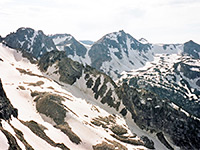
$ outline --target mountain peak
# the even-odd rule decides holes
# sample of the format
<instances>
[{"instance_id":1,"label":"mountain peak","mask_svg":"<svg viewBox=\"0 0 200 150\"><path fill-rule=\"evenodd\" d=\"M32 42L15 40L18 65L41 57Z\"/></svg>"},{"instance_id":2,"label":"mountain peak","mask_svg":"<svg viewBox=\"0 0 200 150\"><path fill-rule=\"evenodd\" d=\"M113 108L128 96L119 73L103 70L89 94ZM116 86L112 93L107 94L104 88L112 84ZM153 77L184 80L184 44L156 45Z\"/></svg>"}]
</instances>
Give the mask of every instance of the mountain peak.
<instances>
[{"instance_id":1,"label":"mountain peak","mask_svg":"<svg viewBox=\"0 0 200 150\"><path fill-rule=\"evenodd\" d=\"M185 43L184 44L184 53L188 54L194 58L199 59L200 57L200 45L191 40Z\"/></svg>"},{"instance_id":2,"label":"mountain peak","mask_svg":"<svg viewBox=\"0 0 200 150\"><path fill-rule=\"evenodd\" d=\"M4 38L4 43L11 48L18 49L24 51L25 51L31 54L36 58L40 58L42 54L52 50L55 50L56 48L52 40L47 36L40 30L37 31L31 28L20 27L16 32L11 33Z\"/></svg>"},{"instance_id":3,"label":"mountain peak","mask_svg":"<svg viewBox=\"0 0 200 150\"><path fill-rule=\"evenodd\" d=\"M144 38L139 38L141 39L137 40L143 44L148 44L149 43L148 40L147 40Z\"/></svg>"},{"instance_id":4,"label":"mountain peak","mask_svg":"<svg viewBox=\"0 0 200 150\"><path fill-rule=\"evenodd\" d=\"M120 33L125 33L124 30L119 30Z\"/></svg>"}]
</instances>

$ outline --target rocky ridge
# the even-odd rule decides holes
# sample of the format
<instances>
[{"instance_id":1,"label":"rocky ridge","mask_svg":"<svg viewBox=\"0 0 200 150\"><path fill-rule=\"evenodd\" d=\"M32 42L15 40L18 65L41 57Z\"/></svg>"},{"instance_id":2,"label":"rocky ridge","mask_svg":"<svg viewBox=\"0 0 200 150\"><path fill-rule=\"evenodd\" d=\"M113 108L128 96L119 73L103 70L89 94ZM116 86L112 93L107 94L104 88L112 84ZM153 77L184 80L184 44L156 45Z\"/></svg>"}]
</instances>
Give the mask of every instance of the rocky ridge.
<instances>
[{"instance_id":1,"label":"rocky ridge","mask_svg":"<svg viewBox=\"0 0 200 150\"><path fill-rule=\"evenodd\" d=\"M76 85L81 85L80 89L87 93L89 93L85 91L91 90L95 99L100 101L102 104L106 104L110 107L114 108L125 117L129 113L131 113L132 117L135 122L141 129L157 134L161 141L166 141L166 137L172 141L172 143L178 146L182 149L190 149L192 145L192 147L197 149L199 148L198 139L199 139L198 135L200 131L199 120L187 115L183 112L179 110L174 108L173 104L170 100L164 99L159 97L153 93L145 90L138 90L129 86L124 83L120 86L117 86L107 75L103 74L88 66L85 67L77 62L71 63L72 60L66 57L63 52L50 52L43 56L39 63L40 68L44 71L49 75L57 74L59 78L56 79L67 84ZM48 72L50 66L54 66L54 71ZM162 142L168 147L172 148L168 142ZM42 65L44 64L49 64L48 67ZM73 69L68 69L71 64ZM62 69L63 65L66 70ZM66 73L59 73L63 71ZM67 79L63 80L63 77Z\"/></svg>"},{"instance_id":2,"label":"rocky ridge","mask_svg":"<svg viewBox=\"0 0 200 150\"><path fill-rule=\"evenodd\" d=\"M4 38L2 42L11 48L18 50L27 52L28 53L33 55L33 57L38 58L39 58L45 53L49 51L56 50L56 47L52 40L45 35L42 30L37 31L30 28L19 28L17 31L9 34Z\"/></svg>"}]
</instances>

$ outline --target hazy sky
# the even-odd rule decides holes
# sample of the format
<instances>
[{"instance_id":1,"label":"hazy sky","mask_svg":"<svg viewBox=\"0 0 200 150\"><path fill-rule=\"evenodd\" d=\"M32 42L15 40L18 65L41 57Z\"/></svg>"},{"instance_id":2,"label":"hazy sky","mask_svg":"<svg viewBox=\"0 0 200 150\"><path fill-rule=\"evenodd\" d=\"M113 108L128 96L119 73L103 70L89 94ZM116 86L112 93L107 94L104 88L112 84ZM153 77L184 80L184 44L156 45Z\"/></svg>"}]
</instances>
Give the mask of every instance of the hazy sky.
<instances>
[{"instance_id":1,"label":"hazy sky","mask_svg":"<svg viewBox=\"0 0 200 150\"><path fill-rule=\"evenodd\" d=\"M200 0L0 0L0 35L4 36L9 33L15 31L20 27L30 27L39 30L43 30L45 34L66 33L72 34L77 40L91 40L96 41L104 35L111 32L122 30L130 34L137 39L144 37L150 42L157 43L180 43L185 42L191 39L200 44Z\"/></svg>"}]
</instances>

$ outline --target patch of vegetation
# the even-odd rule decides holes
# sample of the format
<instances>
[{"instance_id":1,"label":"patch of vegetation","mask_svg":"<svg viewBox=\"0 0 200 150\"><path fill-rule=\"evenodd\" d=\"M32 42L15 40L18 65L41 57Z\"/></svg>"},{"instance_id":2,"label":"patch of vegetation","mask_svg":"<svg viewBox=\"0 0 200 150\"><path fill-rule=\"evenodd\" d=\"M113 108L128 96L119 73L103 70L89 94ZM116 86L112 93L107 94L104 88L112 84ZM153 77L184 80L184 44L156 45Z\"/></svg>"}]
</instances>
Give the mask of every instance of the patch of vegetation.
<instances>
[{"instance_id":1,"label":"patch of vegetation","mask_svg":"<svg viewBox=\"0 0 200 150\"><path fill-rule=\"evenodd\" d=\"M141 140L130 138L125 138L118 136L114 134L111 134L111 136L112 136L116 139L122 142L134 145L140 145L144 146L144 142Z\"/></svg>"},{"instance_id":2,"label":"patch of vegetation","mask_svg":"<svg viewBox=\"0 0 200 150\"><path fill-rule=\"evenodd\" d=\"M42 125L41 125L34 121L33 120L24 122L24 121L21 120L21 122L25 125L35 134L44 140L52 146L61 148L63 150L69 150L68 146L67 148L63 143L56 143L48 137L44 131L46 128L47 127L45 127Z\"/></svg>"},{"instance_id":3,"label":"patch of vegetation","mask_svg":"<svg viewBox=\"0 0 200 150\"><path fill-rule=\"evenodd\" d=\"M115 103L115 99L112 98L112 92L113 92L110 88L109 90L103 98L102 97L101 103L103 104L107 103L109 105L107 106L113 107L118 111L120 103L120 102Z\"/></svg>"},{"instance_id":4,"label":"patch of vegetation","mask_svg":"<svg viewBox=\"0 0 200 150\"><path fill-rule=\"evenodd\" d=\"M127 133L127 130L123 127L119 125L114 125L110 128L113 133L117 135L122 135Z\"/></svg>"},{"instance_id":5,"label":"patch of vegetation","mask_svg":"<svg viewBox=\"0 0 200 150\"><path fill-rule=\"evenodd\" d=\"M100 116L96 118L92 119L91 123L97 126L102 126L103 128L107 128L111 130L114 134L111 134L111 136L112 136L118 140L123 142L135 145L143 145L144 147L144 142L142 140L134 139L137 135L135 134L131 136L123 136L123 135L128 133L126 129L122 126L120 125L116 125L116 120L114 116L112 115L108 115L110 116L102 117ZM101 144L97 146L101 148L101 146L105 148L105 143ZM115 148L117 143L116 142L113 143L109 141L111 143L115 145ZM119 148L119 145L118 146Z\"/></svg>"},{"instance_id":6,"label":"patch of vegetation","mask_svg":"<svg viewBox=\"0 0 200 150\"><path fill-rule=\"evenodd\" d=\"M100 116L96 118L92 119L91 123L97 126L102 126L104 128L108 128L109 125L117 123L116 122L115 117L111 115L108 116L104 117L102 117Z\"/></svg>"},{"instance_id":7,"label":"patch of vegetation","mask_svg":"<svg viewBox=\"0 0 200 150\"><path fill-rule=\"evenodd\" d=\"M55 89L51 86L46 88L50 89L54 90Z\"/></svg>"},{"instance_id":8,"label":"patch of vegetation","mask_svg":"<svg viewBox=\"0 0 200 150\"><path fill-rule=\"evenodd\" d=\"M45 77L44 76L33 73L31 71L27 71L24 69L20 68L16 68L16 71L17 69L20 73L32 76L36 76L42 78L49 79Z\"/></svg>"},{"instance_id":9,"label":"patch of vegetation","mask_svg":"<svg viewBox=\"0 0 200 150\"><path fill-rule=\"evenodd\" d=\"M110 143L112 143L115 147L115 149L122 150L128 150L128 148L127 148L123 145L118 142L117 142L113 140L114 141L107 139L106 140Z\"/></svg>"},{"instance_id":10,"label":"patch of vegetation","mask_svg":"<svg viewBox=\"0 0 200 150\"><path fill-rule=\"evenodd\" d=\"M35 92L31 92L31 96L33 97L38 96L41 94L46 94L44 93L39 92L37 91L33 91Z\"/></svg>"},{"instance_id":11,"label":"patch of vegetation","mask_svg":"<svg viewBox=\"0 0 200 150\"><path fill-rule=\"evenodd\" d=\"M174 149L167 141L164 136L162 132L160 132L156 134L159 140L170 150L174 150Z\"/></svg>"},{"instance_id":12,"label":"patch of vegetation","mask_svg":"<svg viewBox=\"0 0 200 150\"><path fill-rule=\"evenodd\" d=\"M48 92L44 93L35 91L30 94L34 97L35 97L36 104L36 108L38 112L43 114L47 116L48 117L52 118L55 123L56 123L55 127L59 129L68 136L71 141L77 144L78 144L82 141L81 140L71 129L71 128L68 123L64 121L64 120L68 111L64 108L67 107L62 104L62 101L64 101L63 97L60 96L55 94L47 93ZM73 114L73 111L72 112Z\"/></svg>"},{"instance_id":13,"label":"patch of vegetation","mask_svg":"<svg viewBox=\"0 0 200 150\"><path fill-rule=\"evenodd\" d=\"M66 118L66 113L67 111L62 103L64 100L61 96L55 94L45 93L44 94L42 93L36 97L34 101L36 101L36 108L38 112L44 114L48 117L52 118L56 124L62 124L64 121L65 116ZM34 95L33 93L32 95Z\"/></svg>"},{"instance_id":14,"label":"patch of vegetation","mask_svg":"<svg viewBox=\"0 0 200 150\"><path fill-rule=\"evenodd\" d=\"M141 140L144 142L144 146L150 149L155 149L154 144L155 143L146 136L141 136Z\"/></svg>"},{"instance_id":15,"label":"patch of vegetation","mask_svg":"<svg viewBox=\"0 0 200 150\"><path fill-rule=\"evenodd\" d=\"M14 136L9 132L1 127L0 128L0 129L6 137L8 141L9 147L8 149L11 150L21 150L21 149L18 144Z\"/></svg>"},{"instance_id":16,"label":"patch of vegetation","mask_svg":"<svg viewBox=\"0 0 200 150\"><path fill-rule=\"evenodd\" d=\"M88 74L86 74L84 78L85 80L89 79L90 75Z\"/></svg>"},{"instance_id":17,"label":"patch of vegetation","mask_svg":"<svg viewBox=\"0 0 200 150\"><path fill-rule=\"evenodd\" d=\"M27 150L34 150L30 144L24 139L24 136L22 132L10 124L10 125L13 129L15 133L17 138L23 143L26 149Z\"/></svg>"},{"instance_id":18,"label":"patch of vegetation","mask_svg":"<svg viewBox=\"0 0 200 150\"><path fill-rule=\"evenodd\" d=\"M91 88L93 84L93 82L92 78L88 78L90 79L86 82L87 88Z\"/></svg>"},{"instance_id":19,"label":"patch of vegetation","mask_svg":"<svg viewBox=\"0 0 200 150\"><path fill-rule=\"evenodd\" d=\"M93 148L93 150L115 150L115 146L112 144L108 144L107 142L103 141L102 143L92 146Z\"/></svg>"},{"instance_id":20,"label":"patch of vegetation","mask_svg":"<svg viewBox=\"0 0 200 150\"><path fill-rule=\"evenodd\" d=\"M124 116L126 116L127 112L126 108L124 108L120 111L120 115L121 114Z\"/></svg>"},{"instance_id":21,"label":"patch of vegetation","mask_svg":"<svg viewBox=\"0 0 200 150\"><path fill-rule=\"evenodd\" d=\"M54 126L59 129L68 136L70 140L74 143L79 144L81 143L81 139L73 132L71 128L67 122L65 122L65 123L57 125Z\"/></svg>"},{"instance_id":22,"label":"patch of vegetation","mask_svg":"<svg viewBox=\"0 0 200 150\"><path fill-rule=\"evenodd\" d=\"M98 90L98 88L101 83L100 77L98 77L95 82L95 84L93 88L92 89L95 94Z\"/></svg>"},{"instance_id":23,"label":"patch of vegetation","mask_svg":"<svg viewBox=\"0 0 200 150\"><path fill-rule=\"evenodd\" d=\"M25 82L23 83L28 84L28 86L40 86L44 84L44 82L42 81L38 81L35 83L28 83Z\"/></svg>"},{"instance_id":24,"label":"patch of vegetation","mask_svg":"<svg viewBox=\"0 0 200 150\"><path fill-rule=\"evenodd\" d=\"M95 93L95 98L98 99L99 94L101 98L102 97L104 97L102 96L106 93L107 87L105 82L104 80L104 84L100 87L99 91Z\"/></svg>"},{"instance_id":25,"label":"patch of vegetation","mask_svg":"<svg viewBox=\"0 0 200 150\"><path fill-rule=\"evenodd\" d=\"M17 87L21 90L25 90L25 87L23 86L19 86Z\"/></svg>"}]
</instances>

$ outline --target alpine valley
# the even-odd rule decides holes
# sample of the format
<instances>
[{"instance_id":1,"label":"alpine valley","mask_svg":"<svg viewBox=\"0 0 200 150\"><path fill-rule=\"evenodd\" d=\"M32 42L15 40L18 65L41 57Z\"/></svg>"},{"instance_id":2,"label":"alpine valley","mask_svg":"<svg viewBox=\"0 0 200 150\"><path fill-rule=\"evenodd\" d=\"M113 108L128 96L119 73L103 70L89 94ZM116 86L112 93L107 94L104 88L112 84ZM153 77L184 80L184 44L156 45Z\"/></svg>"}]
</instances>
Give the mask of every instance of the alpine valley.
<instances>
[{"instance_id":1,"label":"alpine valley","mask_svg":"<svg viewBox=\"0 0 200 150\"><path fill-rule=\"evenodd\" d=\"M200 144L200 45L192 41L181 44L153 44L142 38L138 40L122 30L118 32L109 33L97 41L79 41L69 34L64 34L46 35L41 31L23 27L14 32L9 34L5 37L0 37L0 149L3 150L42 150L46 149L67 150L147 150L151 149L162 150L200 150Z\"/></svg>"}]
</instances>

